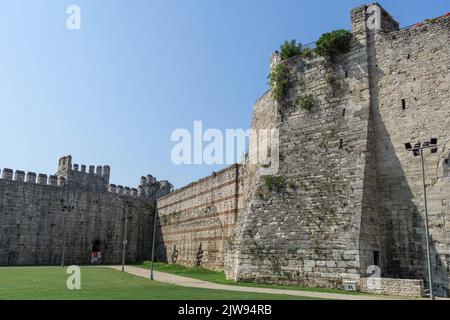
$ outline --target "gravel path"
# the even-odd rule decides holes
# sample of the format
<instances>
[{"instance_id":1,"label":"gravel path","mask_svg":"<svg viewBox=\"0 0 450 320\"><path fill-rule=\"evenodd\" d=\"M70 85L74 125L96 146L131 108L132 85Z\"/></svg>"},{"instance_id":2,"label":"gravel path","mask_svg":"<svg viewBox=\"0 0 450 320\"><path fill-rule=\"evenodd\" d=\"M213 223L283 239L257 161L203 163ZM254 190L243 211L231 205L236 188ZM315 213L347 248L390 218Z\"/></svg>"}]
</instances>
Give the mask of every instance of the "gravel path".
<instances>
[{"instance_id":1,"label":"gravel path","mask_svg":"<svg viewBox=\"0 0 450 320\"><path fill-rule=\"evenodd\" d=\"M237 286L231 285L218 284L191 278L160 272L154 271L154 280L179 286L209 289L223 290L244 292L261 293L287 295L314 298L345 300L400 300L403 298L397 297L380 296L370 295L354 295L320 292L279 289L256 287ZM131 274L149 279L150 270L131 266L125 266L125 272ZM107 266L110 268L121 271L121 266Z\"/></svg>"}]
</instances>

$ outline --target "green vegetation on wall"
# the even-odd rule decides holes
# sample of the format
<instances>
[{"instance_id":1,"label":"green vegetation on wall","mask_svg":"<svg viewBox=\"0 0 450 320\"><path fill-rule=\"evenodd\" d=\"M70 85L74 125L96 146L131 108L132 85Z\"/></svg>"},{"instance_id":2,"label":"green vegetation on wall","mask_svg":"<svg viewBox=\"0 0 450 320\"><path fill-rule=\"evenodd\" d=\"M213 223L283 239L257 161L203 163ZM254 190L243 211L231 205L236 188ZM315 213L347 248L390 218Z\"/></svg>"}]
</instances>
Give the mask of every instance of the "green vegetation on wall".
<instances>
[{"instance_id":1,"label":"green vegetation on wall","mask_svg":"<svg viewBox=\"0 0 450 320\"><path fill-rule=\"evenodd\" d=\"M296 56L300 56L303 58L309 58L314 56L314 50L311 49L306 47L303 47L302 43L297 43L295 39L290 41L286 41L281 45L280 50L280 55L281 61L283 61L292 57Z\"/></svg>"},{"instance_id":2,"label":"green vegetation on wall","mask_svg":"<svg viewBox=\"0 0 450 320\"><path fill-rule=\"evenodd\" d=\"M338 30L323 34L317 42L316 45L316 50L315 50L318 55L322 56L331 61L335 61L338 56L349 52L351 48L351 44L352 36L351 32L343 29Z\"/></svg>"},{"instance_id":3,"label":"green vegetation on wall","mask_svg":"<svg viewBox=\"0 0 450 320\"><path fill-rule=\"evenodd\" d=\"M286 41L281 45L280 50L280 56L282 61L290 58L297 55L301 54L303 50L302 49L302 43L297 43L296 40L291 40L290 42Z\"/></svg>"},{"instance_id":4,"label":"green vegetation on wall","mask_svg":"<svg viewBox=\"0 0 450 320\"><path fill-rule=\"evenodd\" d=\"M279 192L285 189L286 183L285 179L283 177L279 176L265 176L265 184L266 188L270 191L275 191Z\"/></svg>"},{"instance_id":5,"label":"green vegetation on wall","mask_svg":"<svg viewBox=\"0 0 450 320\"><path fill-rule=\"evenodd\" d=\"M333 75L327 74L329 75L326 75L325 79L327 83L328 84L333 87L336 85L336 79Z\"/></svg>"},{"instance_id":6,"label":"green vegetation on wall","mask_svg":"<svg viewBox=\"0 0 450 320\"><path fill-rule=\"evenodd\" d=\"M300 91L297 95L294 102L297 107L301 109L306 111L311 112L314 107L315 107L316 103L314 96L311 94L305 93L304 91Z\"/></svg>"},{"instance_id":7,"label":"green vegetation on wall","mask_svg":"<svg viewBox=\"0 0 450 320\"><path fill-rule=\"evenodd\" d=\"M302 51L301 55L303 58L307 58L314 57L314 50L310 48L304 48Z\"/></svg>"},{"instance_id":8,"label":"green vegetation on wall","mask_svg":"<svg viewBox=\"0 0 450 320\"><path fill-rule=\"evenodd\" d=\"M279 102L281 101L288 91L291 85L290 80L290 70L286 64L281 63L274 67L269 76L269 82L271 87L273 91L273 95L276 101Z\"/></svg>"}]
</instances>

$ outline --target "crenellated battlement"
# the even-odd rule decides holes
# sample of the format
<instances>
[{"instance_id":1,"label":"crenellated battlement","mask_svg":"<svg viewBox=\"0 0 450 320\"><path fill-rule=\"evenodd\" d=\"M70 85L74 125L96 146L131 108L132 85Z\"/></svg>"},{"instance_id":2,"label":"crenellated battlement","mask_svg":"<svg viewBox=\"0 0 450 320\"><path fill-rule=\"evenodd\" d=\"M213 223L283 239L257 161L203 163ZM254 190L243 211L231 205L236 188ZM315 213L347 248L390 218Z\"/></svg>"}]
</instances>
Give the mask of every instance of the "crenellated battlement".
<instances>
[{"instance_id":1,"label":"crenellated battlement","mask_svg":"<svg viewBox=\"0 0 450 320\"><path fill-rule=\"evenodd\" d=\"M110 165L96 165L98 166L90 165L88 166L84 164L72 164L72 155L60 157L58 165L58 170L56 174L59 177L63 177L68 185L89 191L102 192L107 192L110 178Z\"/></svg>"},{"instance_id":2,"label":"crenellated battlement","mask_svg":"<svg viewBox=\"0 0 450 320\"><path fill-rule=\"evenodd\" d=\"M72 164L72 155L60 157L57 174L49 175L41 173L37 174L34 172L26 172L22 170L14 170L7 168L0 170L0 180L5 180L21 182L25 183L61 187L65 186L70 188L93 192L108 193L112 193L124 196L138 198L155 199L170 192L173 186L167 181L159 181L151 175L141 177L139 186L137 188L113 184L109 184L111 169L109 165L105 165L101 166Z\"/></svg>"},{"instance_id":3,"label":"crenellated battlement","mask_svg":"<svg viewBox=\"0 0 450 320\"><path fill-rule=\"evenodd\" d=\"M78 172L84 174L91 175L103 178L107 184L109 184L110 174L110 165L90 165L88 166L84 164L78 165L80 164L72 164L72 156L68 155L60 158L59 162L57 175L62 176L68 176L72 172Z\"/></svg>"},{"instance_id":4,"label":"crenellated battlement","mask_svg":"<svg viewBox=\"0 0 450 320\"><path fill-rule=\"evenodd\" d=\"M159 181L151 175L142 176L140 180L140 184L138 187L138 195L142 197L152 198L156 199L171 192L173 187L169 182L165 180Z\"/></svg>"},{"instance_id":5,"label":"crenellated battlement","mask_svg":"<svg viewBox=\"0 0 450 320\"><path fill-rule=\"evenodd\" d=\"M71 157L62 157L55 173L47 174L7 168L0 168L0 248L0 266L9 265L57 265L64 259L67 264L80 264L93 263L116 264L121 262L124 224L127 223L127 254L125 258L127 263L148 260L152 241L153 220L155 216L155 199L140 196L137 188L109 185L110 166L90 166L73 164ZM52 240L59 239L63 233L68 242ZM101 260L91 259L94 251Z\"/></svg>"},{"instance_id":6,"label":"crenellated battlement","mask_svg":"<svg viewBox=\"0 0 450 320\"><path fill-rule=\"evenodd\" d=\"M158 198L170 192L173 186L167 181L159 181L151 175L142 176L140 181L140 185L136 188L125 187L121 185L110 184L108 187L108 192L126 196L143 198L154 199Z\"/></svg>"},{"instance_id":7,"label":"crenellated battlement","mask_svg":"<svg viewBox=\"0 0 450 320\"><path fill-rule=\"evenodd\" d=\"M4 170L0 170L0 180L14 181L33 184L47 185L52 186L56 186L61 187L65 185L65 177L59 177L56 175L49 175L40 173L38 175L34 172L26 172L22 170L14 170L7 168L2 169Z\"/></svg>"},{"instance_id":8,"label":"crenellated battlement","mask_svg":"<svg viewBox=\"0 0 450 320\"><path fill-rule=\"evenodd\" d=\"M140 197L142 196L138 194L138 189L134 188L119 186L121 185L116 186L115 184L110 184L108 188L108 192L126 196L135 197L135 198Z\"/></svg>"}]
</instances>

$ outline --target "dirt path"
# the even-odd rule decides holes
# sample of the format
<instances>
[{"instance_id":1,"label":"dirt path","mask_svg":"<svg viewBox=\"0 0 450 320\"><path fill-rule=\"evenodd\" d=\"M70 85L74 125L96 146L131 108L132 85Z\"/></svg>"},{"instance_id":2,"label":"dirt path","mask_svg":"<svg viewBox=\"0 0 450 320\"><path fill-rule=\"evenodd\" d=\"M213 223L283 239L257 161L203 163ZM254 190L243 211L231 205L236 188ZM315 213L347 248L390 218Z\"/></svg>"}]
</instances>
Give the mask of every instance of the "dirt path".
<instances>
[{"instance_id":1,"label":"dirt path","mask_svg":"<svg viewBox=\"0 0 450 320\"><path fill-rule=\"evenodd\" d=\"M251 287L228 285L218 284L191 278L160 272L154 271L154 280L161 282L187 287L222 290L245 292L260 293L275 294L296 296L314 298L345 300L403 300L399 297L378 296L372 295L353 295L319 292L278 289L255 287ZM150 270L131 266L126 266L124 272L149 279ZM110 268L121 271L121 266L107 266Z\"/></svg>"}]
</instances>

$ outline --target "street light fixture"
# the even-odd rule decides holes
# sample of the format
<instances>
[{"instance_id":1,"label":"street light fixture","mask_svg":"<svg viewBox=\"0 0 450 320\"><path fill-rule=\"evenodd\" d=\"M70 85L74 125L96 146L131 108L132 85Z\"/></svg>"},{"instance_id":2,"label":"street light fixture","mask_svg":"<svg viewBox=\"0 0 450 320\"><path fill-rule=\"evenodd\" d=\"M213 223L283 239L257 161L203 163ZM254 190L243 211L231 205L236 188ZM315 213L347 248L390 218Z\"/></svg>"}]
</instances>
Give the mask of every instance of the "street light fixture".
<instances>
[{"instance_id":1,"label":"street light fixture","mask_svg":"<svg viewBox=\"0 0 450 320\"><path fill-rule=\"evenodd\" d=\"M156 206L154 213L153 227L152 242L151 264L150 279L150 280L154 280L154 266L155 250L156 232L156 219L158 214L158 210Z\"/></svg>"},{"instance_id":2,"label":"street light fixture","mask_svg":"<svg viewBox=\"0 0 450 320\"><path fill-rule=\"evenodd\" d=\"M423 143L419 142L414 145L414 148L411 143L405 143L405 147L407 151L412 151L415 157L420 156L421 158L423 189L424 196L425 216L426 242L427 256L428 278L429 282L430 300L434 300L433 283L431 256L430 239L428 219L428 213L427 200L426 185L425 172L424 159L423 155L424 149L431 149L431 153L433 154L438 152L437 143L437 138L432 138L431 140Z\"/></svg>"},{"instance_id":3,"label":"street light fixture","mask_svg":"<svg viewBox=\"0 0 450 320\"><path fill-rule=\"evenodd\" d=\"M129 215L129 211L131 207L131 203L127 201L126 204L128 209L124 217L124 236L122 244L123 245L122 250L122 272L126 271L124 270L126 257L126 247L128 243L128 241L127 236L128 238L127 232L128 226L128 222L129 218L131 221L132 217L130 216Z\"/></svg>"},{"instance_id":4,"label":"street light fixture","mask_svg":"<svg viewBox=\"0 0 450 320\"><path fill-rule=\"evenodd\" d=\"M122 272L124 272L125 259L126 253L126 247L128 242L127 237L127 232L128 216L124 217L124 238L122 244Z\"/></svg>"}]
</instances>

